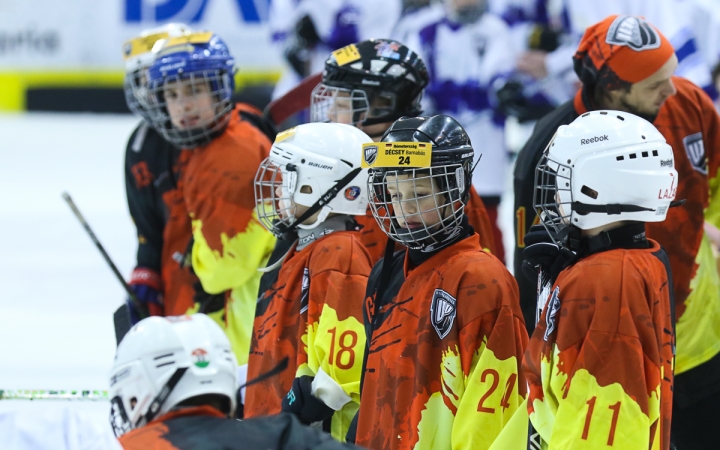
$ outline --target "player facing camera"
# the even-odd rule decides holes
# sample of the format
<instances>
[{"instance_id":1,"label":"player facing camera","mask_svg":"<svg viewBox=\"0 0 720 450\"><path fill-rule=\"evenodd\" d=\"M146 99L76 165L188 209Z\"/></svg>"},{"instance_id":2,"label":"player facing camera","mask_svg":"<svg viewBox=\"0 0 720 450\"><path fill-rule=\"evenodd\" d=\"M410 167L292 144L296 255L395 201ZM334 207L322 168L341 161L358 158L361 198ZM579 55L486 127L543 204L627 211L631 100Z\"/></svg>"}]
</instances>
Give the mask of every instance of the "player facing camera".
<instances>
[{"instance_id":1,"label":"player facing camera","mask_svg":"<svg viewBox=\"0 0 720 450\"><path fill-rule=\"evenodd\" d=\"M414 250L432 251L442 247L453 241L467 224L463 219L470 187L474 152L467 134L460 124L449 116L438 115L431 117L401 118L390 127L378 144L367 144L363 146L363 163L369 170L368 186L371 210L382 230L392 239Z\"/></svg>"},{"instance_id":2,"label":"player facing camera","mask_svg":"<svg viewBox=\"0 0 720 450\"><path fill-rule=\"evenodd\" d=\"M536 170L534 205L552 239L559 245L573 228L581 230L583 236L591 236L626 221L647 222L662 222L674 200L679 176L674 168L673 151L661 133L648 121L626 112L602 110L585 113L569 125L561 126L538 163Z\"/></svg>"},{"instance_id":3,"label":"player facing camera","mask_svg":"<svg viewBox=\"0 0 720 450\"><path fill-rule=\"evenodd\" d=\"M150 120L166 139L182 148L189 149L207 144L224 131L228 123L233 106L231 98L234 88L234 61L222 39L211 32L199 32L168 39L162 43L155 61L148 71L148 86L150 94Z\"/></svg>"}]
</instances>

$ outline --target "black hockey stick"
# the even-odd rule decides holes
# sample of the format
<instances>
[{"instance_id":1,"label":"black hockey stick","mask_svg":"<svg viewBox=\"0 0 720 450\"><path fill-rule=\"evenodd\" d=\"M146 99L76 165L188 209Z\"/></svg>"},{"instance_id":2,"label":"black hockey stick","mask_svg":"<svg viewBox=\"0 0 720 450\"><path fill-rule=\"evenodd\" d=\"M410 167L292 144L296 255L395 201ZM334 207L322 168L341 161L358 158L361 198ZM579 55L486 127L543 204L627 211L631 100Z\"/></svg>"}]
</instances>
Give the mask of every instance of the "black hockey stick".
<instances>
[{"instance_id":1,"label":"black hockey stick","mask_svg":"<svg viewBox=\"0 0 720 450\"><path fill-rule=\"evenodd\" d=\"M68 193L66 191L62 196L84 228L123 287L127 294L133 306L136 310L141 319L147 317L141 304L132 290L121 274L112 260L96 236ZM123 304L114 314L114 318L116 338L118 344L127 331L132 327L127 309Z\"/></svg>"}]
</instances>

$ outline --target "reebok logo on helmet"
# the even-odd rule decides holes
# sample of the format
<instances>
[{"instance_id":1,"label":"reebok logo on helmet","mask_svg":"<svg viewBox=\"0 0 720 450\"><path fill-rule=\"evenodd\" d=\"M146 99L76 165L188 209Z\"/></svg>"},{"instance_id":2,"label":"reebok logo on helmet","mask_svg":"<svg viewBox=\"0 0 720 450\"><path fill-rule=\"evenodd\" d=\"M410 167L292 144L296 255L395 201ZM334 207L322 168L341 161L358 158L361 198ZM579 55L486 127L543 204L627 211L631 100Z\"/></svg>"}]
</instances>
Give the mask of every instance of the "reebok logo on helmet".
<instances>
[{"instance_id":1,"label":"reebok logo on helmet","mask_svg":"<svg viewBox=\"0 0 720 450\"><path fill-rule=\"evenodd\" d=\"M659 48L661 44L661 39L655 30L644 20L636 17L628 16L619 16L612 23L608 31L606 39L606 43L613 45L626 46L636 51L649 50Z\"/></svg>"},{"instance_id":2,"label":"reebok logo on helmet","mask_svg":"<svg viewBox=\"0 0 720 450\"><path fill-rule=\"evenodd\" d=\"M608 135L604 135L602 136L597 136L587 139L581 139L581 145L591 144L597 142L605 141L609 140L609 139Z\"/></svg>"}]
</instances>

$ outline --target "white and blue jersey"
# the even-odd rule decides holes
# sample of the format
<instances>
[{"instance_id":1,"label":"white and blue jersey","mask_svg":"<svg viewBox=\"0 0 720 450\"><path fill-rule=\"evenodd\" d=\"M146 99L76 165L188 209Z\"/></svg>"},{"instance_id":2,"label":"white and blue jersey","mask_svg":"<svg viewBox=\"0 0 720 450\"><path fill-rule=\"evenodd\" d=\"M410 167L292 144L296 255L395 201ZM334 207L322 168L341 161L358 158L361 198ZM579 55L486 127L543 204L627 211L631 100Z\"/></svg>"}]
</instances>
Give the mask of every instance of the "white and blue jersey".
<instances>
[{"instance_id":1,"label":"white and blue jersey","mask_svg":"<svg viewBox=\"0 0 720 450\"><path fill-rule=\"evenodd\" d=\"M508 26L496 15L485 13L475 24L463 25L454 24L444 17L429 24L413 35L409 36L406 45L418 53L427 65L431 81L426 89L423 101L424 115L443 113L456 118L466 130L471 139L478 159L482 153L482 162L477 167L473 175L473 184L480 196L500 196L503 191L505 177L509 164L504 141L504 116L494 112L494 90L496 80L502 85L502 80L512 70L515 63L516 53L510 41Z\"/></svg>"}]
</instances>

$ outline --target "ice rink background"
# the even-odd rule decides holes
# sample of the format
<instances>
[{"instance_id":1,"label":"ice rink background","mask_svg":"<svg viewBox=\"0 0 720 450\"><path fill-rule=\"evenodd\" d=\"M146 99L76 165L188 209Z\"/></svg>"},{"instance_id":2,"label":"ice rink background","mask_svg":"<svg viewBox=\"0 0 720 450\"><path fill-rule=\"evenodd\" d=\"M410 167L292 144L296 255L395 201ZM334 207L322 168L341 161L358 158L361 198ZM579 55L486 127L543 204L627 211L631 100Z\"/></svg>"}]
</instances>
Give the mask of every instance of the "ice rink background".
<instances>
[{"instance_id":1,"label":"ice rink background","mask_svg":"<svg viewBox=\"0 0 720 450\"><path fill-rule=\"evenodd\" d=\"M115 349L112 314L124 300L124 291L61 196L64 191L69 193L122 273L127 276L133 268L136 245L135 231L126 206L123 172L125 144L139 119L128 115L94 114L33 114L0 114L0 228L3 238L0 262L0 389L53 389L106 390ZM99 427L109 428L107 420L109 403L82 401L0 401L0 411L44 411L69 407L84 414ZM507 248L512 245L512 198L503 198L501 213ZM512 183L508 177L508 192Z\"/></svg>"}]
</instances>

